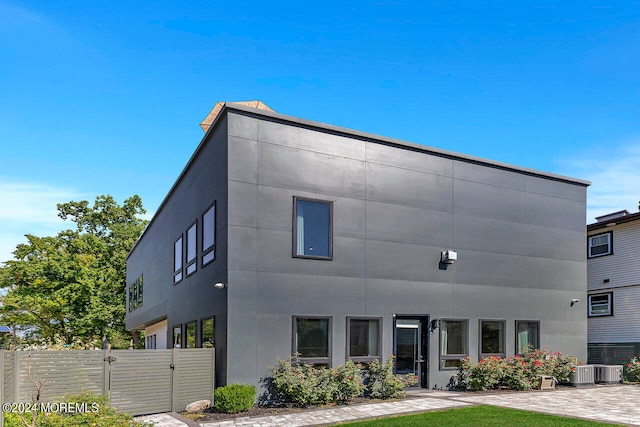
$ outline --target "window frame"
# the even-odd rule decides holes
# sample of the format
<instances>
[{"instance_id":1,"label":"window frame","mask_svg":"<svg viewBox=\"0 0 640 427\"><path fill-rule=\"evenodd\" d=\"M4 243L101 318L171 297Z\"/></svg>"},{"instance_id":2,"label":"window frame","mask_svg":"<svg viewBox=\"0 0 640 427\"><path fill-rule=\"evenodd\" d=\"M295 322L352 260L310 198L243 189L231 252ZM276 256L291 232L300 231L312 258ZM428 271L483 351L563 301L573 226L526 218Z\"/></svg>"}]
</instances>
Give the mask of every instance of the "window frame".
<instances>
[{"instance_id":1,"label":"window frame","mask_svg":"<svg viewBox=\"0 0 640 427\"><path fill-rule=\"evenodd\" d=\"M447 371L458 370L460 366L443 366L443 362L452 361L459 361L468 357L469 357L469 337L470 333L469 328L469 319L447 318L449 319L441 319L439 330L439 361L438 363L439 371ZM465 353L461 354L444 355L442 345L442 333L445 322L461 322L465 324L465 335L464 339Z\"/></svg>"},{"instance_id":2,"label":"window frame","mask_svg":"<svg viewBox=\"0 0 640 427\"><path fill-rule=\"evenodd\" d=\"M613 230L612 230L602 233L595 234L587 236L587 259L602 257L603 256L613 255ZM592 244L592 239L598 237L605 236L603 235L607 235L608 239L608 248L607 252L600 254L592 254L591 251L594 246Z\"/></svg>"},{"instance_id":3,"label":"window frame","mask_svg":"<svg viewBox=\"0 0 640 427\"><path fill-rule=\"evenodd\" d=\"M138 308L142 307L143 303L143 275L140 275L136 282L137 283L138 291L137 296L138 294L137 303L137 308Z\"/></svg>"},{"instance_id":4,"label":"window frame","mask_svg":"<svg viewBox=\"0 0 640 427\"><path fill-rule=\"evenodd\" d=\"M292 257L303 259L310 259L330 261L333 259L333 201L310 198L307 197L293 196L292 235ZM326 256L309 255L303 254L298 254L298 237L297 214L298 206L297 201L328 204L329 208L328 244L328 255Z\"/></svg>"},{"instance_id":5,"label":"window frame","mask_svg":"<svg viewBox=\"0 0 640 427\"><path fill-rule=\"evenodd\" d=\"M215 261L216 257L216 229L217 225L216 216L217 214L216 203L215 201L205 209L201 215L201 241L200 245L201 251L200 255L201 263L201 268ZM205 220L205 216L213 209L212 222L212 231L213 241L210 246L205 247L205 241L204 237L207 224Z\"/></svg>"},{"instance_id":6,"label":"window frame","mask_svg":"<svg viewBox=\"0 0 640 427\"><path fill-rule=\"evenodd\" d=\"M172 327L172 344L171 348L180 348L180 349L184 348L183 345L184 337L182 324L177 324ZM180 337L179 342L180 347L176 347L176 329L179 330Z\"/></svg>"},{"instance_id":7,"label":"window frame","mask_svg":"<svg viewBox=\"0 0 640 427\"><path fill-rule=\"evenodd\" d=\"M185 322L184 327L184 339L183 337L184 347L182 348L197 348L197 323L196 319L191 321ZM193 328L193 347L189 346L189 327L192 326Z\"/></svg>"},{"instance_id":8,"label":"window frame","mask_svg":"<svg viewBox=\"0 0 640 427\"><path fill-rule=\"evenodd\" d=\"M197 264L198 256L197 245L198 239L197 237L198 229L197 225L198 223L196 219L187 229L185 233L185 269L186 277L189 277L197 271ZM193 258L189 259L189 252L191 241L189 237L190 233L193 228Z\"/></svg>"},{"instance_id":9,"label":"window frame","mask_svg":"<svg viewBox=\"0 0 640 427\"><path fill-rule=\"evenodd\" d=\"M319 357L299 357L299 361L304 364L321 365L326 365L327 367L331 367L332 356L333 318L332 316L316 316L294 315L292 318L292 350L291 354L294 356L300 354L298 351L297 332L298 320L328 320L327 332L327 356Z\"/></svg>"},{"instance_id":10,"label":"window frame","mask_svg":"<svg viewBox=\"0 0 640 427\"><path fill-rule=\"evenodd\" d=\"M502 358L506 358L506 329L507 327L505 319L480 319L479 322L479 348L478 346L479 358L482 359L488 357L497 356ZM502 326L502 334L501 345L503 352L497 353L487 353L483 352L483 322L492 323L500 323Z\"/></svg>"},{"instance_id":11,"label":"window frame","mask_svg":"<svg viewBox=\"0 0 640 427\"><path fill-rule=\"evenodd\" d=\"M588 318L595 317L612 317L614 314L614 309L613 290L608 292L601 292L588 295L587 307L588 313ZM592 297L596 297L605 296L605 294L608 298L608 305L609 309L607 314L593 314L592 309Z\"/></svg>"},{"instance_id":12,"label":"window frame","mask_svg":"<svg viewBox=\"0 0 640 427\"><path fill-rule=\"evenodd\" d=\"M346 328L346 360L351 360L357 363L368 363L377 360L381 361L382 347L382 325L383 321L382 317L360 317L355 316L351 317L347 317ZM351 356L351 320L360 321L376 321L378 325L377 342L377 355L357 356Z\"/></svg>"},{"instance_id":13,"label":"window frame","mask_svg":"<svg viewBox=\"0 0 640 427\"><path fill-rule=\"evenodd\" d=\"M515 354L518 355L524 354L520 352L518 337L518 332L520 323L537 323L537 332L536 336L537 346L534 350L540 349L541 345L540 340L540 336L541 324L540 320L515 320Z\"/></svg>"},{"instance_id":14,"label":"window frame","mask_svg":"<svg viewBox=\"0 0 640 427\"><path fill-rule=\"evenodd\" d=\"M215 316L211 316L204 318L200 319L200 324L198 340L198 347L201 348L205 348L204 345L204 325L206 321L211 320L213 325L213 329L212 346L211 348L215 348ZM208 348L210 347L205 347Z\"/></svg>"},{"instance_id":15,"label":"window frame","mask_svg":"<svg viewBox=\"0 0 640 427\"><path fill-rule=\"evenodd\" d=\"M178 283L184 279L184 273L183 275L184 265L184 240L182 232L179 237L174 241L173 246L173 262L174 266L173 279L173 283L174 285ZM180 242L180 264L179 268L176 268L177 254L176 250L178 242Z\"/></svg>"}]
</instances>

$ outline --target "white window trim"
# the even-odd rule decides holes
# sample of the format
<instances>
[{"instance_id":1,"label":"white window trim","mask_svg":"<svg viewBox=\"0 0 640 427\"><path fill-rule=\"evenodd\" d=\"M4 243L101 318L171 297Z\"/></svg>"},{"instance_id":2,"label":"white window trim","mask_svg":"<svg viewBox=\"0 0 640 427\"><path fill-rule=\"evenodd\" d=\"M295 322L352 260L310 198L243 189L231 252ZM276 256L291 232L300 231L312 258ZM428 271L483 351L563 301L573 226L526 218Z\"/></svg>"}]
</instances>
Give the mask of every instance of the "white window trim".
<instances>
[{"instance_id":1,"label":"white window trim","mask_svg":"<svg viewBox=\"0 0 640 427\"><path fill-rule=\"evenodd\" d=\"M609 232L601 233L593 235L588 236L588 258L593 258L610 255L613 253L612 233L610 230ZM593 247L602 246L604 245L598 245L596 246L592 245L593 239L599 237L603 236L607 236L607 245L608 249L605 253L597 254L592 254L591 252Z\"/></svg>"}]
</instances>

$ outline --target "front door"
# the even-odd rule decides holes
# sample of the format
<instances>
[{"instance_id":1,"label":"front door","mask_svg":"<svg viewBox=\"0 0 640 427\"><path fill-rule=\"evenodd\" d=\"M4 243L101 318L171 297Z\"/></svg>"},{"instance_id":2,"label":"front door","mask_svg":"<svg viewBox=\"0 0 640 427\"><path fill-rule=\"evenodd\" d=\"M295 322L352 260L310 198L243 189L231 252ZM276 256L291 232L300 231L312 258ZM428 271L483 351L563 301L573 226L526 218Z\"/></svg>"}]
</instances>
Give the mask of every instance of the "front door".
<instances>
[{"instance_id":1,"label":"front door","mask_svg":"<svg viewBox=\"0 0 640 427\"><path fill-rule=\"evenodd\" d=\"M397 316L395 322L394 344L395 343L394 353L396 357L396 374L400 375L413 374L417 376L419 386L426 388L428 387L427 378L427 334L428 316Z\"/></svg>"}]
</instances>

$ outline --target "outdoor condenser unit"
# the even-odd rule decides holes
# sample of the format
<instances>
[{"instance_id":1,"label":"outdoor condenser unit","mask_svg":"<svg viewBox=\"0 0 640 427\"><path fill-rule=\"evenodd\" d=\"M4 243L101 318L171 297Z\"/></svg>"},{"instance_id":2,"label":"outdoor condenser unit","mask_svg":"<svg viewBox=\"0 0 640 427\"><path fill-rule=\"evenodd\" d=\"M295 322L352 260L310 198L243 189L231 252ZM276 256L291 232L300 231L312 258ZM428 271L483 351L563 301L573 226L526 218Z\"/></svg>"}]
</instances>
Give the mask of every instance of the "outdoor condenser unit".
<instances>
[{"instance_id":1,"label":"outdoor condenser unit","mask_svg":"<svg viewBox=\"0 0 640 427\"><path fill-rule=\"evenodd\" d=\"M596 383L609 384L614 384L622 382L623 366L621 365L594 365L595 381Z\"/></svg>"},{"instance_id":2,"label":"outdoor condenser unit","mask_svg":"<svg viewBox=\"0 0 640 427\"><path fill-rule=\"evenodd\" d=\"M577 387L586 386L590 386L595 384L594 375L594 365L575 365L574 368L575 368L574 372L570 375L569 382L571 386Z\"/></svg>"}]
</instances>

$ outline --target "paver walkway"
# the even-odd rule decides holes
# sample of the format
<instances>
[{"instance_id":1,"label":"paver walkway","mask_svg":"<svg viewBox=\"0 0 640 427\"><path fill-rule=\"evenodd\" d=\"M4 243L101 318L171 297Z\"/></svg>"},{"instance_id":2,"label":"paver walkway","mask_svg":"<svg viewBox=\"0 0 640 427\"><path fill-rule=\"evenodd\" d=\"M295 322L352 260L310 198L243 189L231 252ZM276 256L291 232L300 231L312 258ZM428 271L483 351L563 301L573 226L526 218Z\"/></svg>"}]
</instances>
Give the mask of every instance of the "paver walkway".
<instances>
[{"instance_id":1,"label":"paver walkway","mask_svg":"<svg viewBox=\"0 0 640 427\"><path fill-rule=\"evenodd\" d=\"M256 417L243 417L222 421L197 423L204 427L267 426L297 426L330 424L368 418L412 413L466 406L484 404L508 408L519 409L620 424L640 426L640 386L621 386L602 386L575 389L571 388L549 391L489 393L477 394L454 392L421 390L411 391L412 398L398 401L355 405L305 411L287 414ZM185 427L189 426L166 413L136 418L155 423L155 427Z\"/></svg>"}]
</instances>

